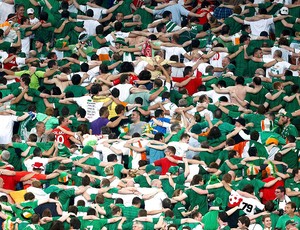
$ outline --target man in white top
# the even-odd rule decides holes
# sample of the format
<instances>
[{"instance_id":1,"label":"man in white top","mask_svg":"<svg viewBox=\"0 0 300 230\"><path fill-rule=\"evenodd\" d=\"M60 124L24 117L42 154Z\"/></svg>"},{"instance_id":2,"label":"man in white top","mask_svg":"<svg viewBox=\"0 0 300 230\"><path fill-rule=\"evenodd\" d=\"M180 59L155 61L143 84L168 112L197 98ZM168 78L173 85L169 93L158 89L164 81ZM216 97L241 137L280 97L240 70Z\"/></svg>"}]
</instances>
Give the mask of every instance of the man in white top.
<instances>
[{"instance_id":1,"label":"man in white top","mask_svg":"<svg viewBox=\"0 0 300 230\"><path fill-rule=\"evenodd\" d=\"M151 194L149 193L156 194L149 199L145 199L145 209L147 212L155 210L161 210L163 209L162 202L165 198L168 198L167 194L162 190L162 182L158 179L154 179L151 184L152 186L152 188L138 188L138 191L144 195ZM159 217L161 213L158 213L158 214L151 216L154 217Z\"/></svg>"},{"instance_id":2,"label":"man in white top","mask_svg":"<svg viewBox=\"0 0 300 230\"><path fill-rule=\"evenodd\" d=\"M125 101L129 96L133 87L133 85L129 83L129 78L128 74L122 74L120 78L120 84L117 85L112 87L110 90L111 91L115 88L116 88L120 91L120 95L119 98L121 101Z\"/></svg>"},{"instance_id":3,"label":"man in white top","mask_svg":"<svg viewBox=\"0 0 300 230\"><path fill-rule=\"evenodd\" d=\"M261 35L259 34L264 31L270 32L270 25L277 21L285 19L285 18L289 16L285 15L281 15L274 18L272 17L274 16L266 15L268 13L262 11L266 9L260 9L259 12L260 14L254 17L249 18L245 18L244 20L234 16L233 19L239 23L244 24L250 25L252 33L252 35L257 36L257 37Z\"/></svg>"},{"instance_id":4,"label":"man in white top","mask_svg":"<svg viewBox=\"0 0 300 230\"><path fill-rule=\"evenodd\" d=\"M90 36L91 36L95 34L96 28L99 24L100 25L99 21L90 19L85 19L81 20L82 19L76 21L83 21L83 26L86 31L86 33ZM86 16L93 18L94 16L94 11L92 9L88 9L86 12Z\"/></svg>"},{"instance_id":5,"label":"man in white top","mask_svg":"<svg viewBox=\"0 0 300 230\"><path fill-rule=\"evenodd\" d=\"M292 65L288 62L282 59L282 51L280 50L276 50L273 55L273 57L276 61L277 59L277 63L272 66L273 67L268 68L266 72L267 72L266 75L268 78L273 77L279 77L277 76L285 73L285 70L289 69L293 71L299 70L299 67L295 65Z\"/></svg>"},{"instance_id":6,"label":"man in white top","mask_svg":"<svg viewBox=\"0 0 300 230\"><path fill-rule=\"evenodd\" d=\"M212 150L202 148L200 147L194 147L189 145L190 136L188 134L184 133L180 138L180 141L178 142L171 142L167 145L169 146L173 146L176 150L176 156L185 157L188 150L196 152L204 151L208 151L210 152Z\"/></svg>"},{"instance_id":7,"label":"man in white top","mask_svg":"<svg viewBox=\"0 0 300 230\"><path fill-rule=\"evenodd\" d=\"M123 4L123 1L120 1L115 5L109 9L104 8L94 3L88 2L87 5L79 5L76 0L73 0L73 3L76 8L84 13L86 13L89 9L93 10L93 18L100 21L98 22L104 22L100 20L102 19L102 15L109 14L116 10L119 6Z\"/></svg>"},{"instance_id":8,"label":"man in white top","mask_svg":"<svg viewBox=\"0 0 300 230\"><path fill-rule=\"evenodd\" d=\"M34 151L33 153L33 157L25 160L24 163L25 166L29 172L37 171L37 170L41 173L45 174L46 165L51 162L61 160L64 158L60 157L43 158L41 149L37 147Z\"/></svg>"},{"instance_id":9,"label":"man in white top","mask_svg":"<svg viewBox=\"0 0 300 230\"><path fill-rule=\"evenodd\" d=\"M0 120L1 118L0 127L0 131L1 129L0 136L0 144L7 144L11 142L12 141L13 131L14 122L21 121L25 120L29 115L28 113L24 113L24 115L20 117L16 116L15 117L16 112L11 110L7 110L3 112L0 112ZM23 93L27 92L27 90L23 90ZM13 114L15 115L10 115Z\"/></svg>"},{"instance_id":10,"label":"man in white top","mask_svg":"<svg viewBox=\"0 0 300 230\"><path fill-rule=\"evenodd\" d=\"M292 200L286 195L286 189L282 186L280 186L275 189L275 193L276 197L273 202L275 203L275 207L277 212L279 212L276 214L280 214L280 212L283 212L285 209L286 204ZM282 216L283 213L281 213Z\"/></svg>"}]
</instances>

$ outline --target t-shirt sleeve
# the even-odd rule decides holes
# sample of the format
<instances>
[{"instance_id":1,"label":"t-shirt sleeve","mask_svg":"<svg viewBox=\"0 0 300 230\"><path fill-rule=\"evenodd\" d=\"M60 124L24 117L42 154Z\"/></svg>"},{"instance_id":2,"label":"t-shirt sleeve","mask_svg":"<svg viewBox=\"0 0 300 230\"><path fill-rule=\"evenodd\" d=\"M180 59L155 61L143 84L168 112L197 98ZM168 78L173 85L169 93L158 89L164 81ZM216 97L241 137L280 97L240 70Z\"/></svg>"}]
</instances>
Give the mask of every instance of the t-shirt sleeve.
<instances>
[{"instance_id":1,"label":"t-shirt sleeve","mask_svg":"<svg viewBox=\"0 0 300 230\"><path fill-rule=\"evenodd\" d=\"M183 16L188 16L189 12L190 11L186 10L183 6L180 6L180 14Z\"/></svg>"},{"instance_id":2,"label":"t-shirt sleeve","mask_svg":"<svg viewBox=\"0 0 300 230\"><path fill-rule=\"evenodd\" d=\"M101 11L102 14L107 14L107 9L102 9L102 13Z\"/></svg>"},{"instance_id":3,"label":"t-shirt sleeve","mask_svg":"<svg viewBox=\"0 0 300 230\"><path fill-rule=\"evenodd\" d=\"M16 59L16 63L19 65L25 65L25 58L23 58L17 57Z\"/></svg>"}]
</instances>

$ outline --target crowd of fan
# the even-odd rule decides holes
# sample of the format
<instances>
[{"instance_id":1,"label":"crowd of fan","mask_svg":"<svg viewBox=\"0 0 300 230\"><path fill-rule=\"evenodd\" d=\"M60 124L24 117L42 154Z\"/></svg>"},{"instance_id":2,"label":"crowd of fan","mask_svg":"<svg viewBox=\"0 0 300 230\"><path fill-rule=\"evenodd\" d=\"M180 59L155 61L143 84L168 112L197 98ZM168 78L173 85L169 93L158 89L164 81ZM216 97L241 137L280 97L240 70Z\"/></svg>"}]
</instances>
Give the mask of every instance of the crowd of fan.
<instances>
[{"instance_id":1,"label":"crowd of fan","mask_svg":"<svg viewBox=\"0 0 300 230\"><path fill-rule=\"evenodd\" d=\"M300 84L298 58L300 54L300 0L246 0L242 2L195 0L127 0L121 1L103 0L1 0L0 5L0 129L0 229L109 229L166 229L170 230L265 229L300 229L300 188L299 151L300 107L299 88Z\"/></svg>"}]
</instances>

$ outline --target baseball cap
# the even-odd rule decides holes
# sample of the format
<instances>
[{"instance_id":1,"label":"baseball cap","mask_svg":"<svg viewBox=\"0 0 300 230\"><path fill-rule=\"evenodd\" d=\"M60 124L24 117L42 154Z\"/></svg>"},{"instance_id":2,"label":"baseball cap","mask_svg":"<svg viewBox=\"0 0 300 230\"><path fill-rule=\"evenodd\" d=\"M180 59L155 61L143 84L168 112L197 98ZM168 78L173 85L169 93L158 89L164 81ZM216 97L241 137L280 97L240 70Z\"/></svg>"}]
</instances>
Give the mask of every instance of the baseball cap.
<instances>
[{"instance_id":1,"label":"baseball cap","mask_svg":"<svg viewBox=\"0 0 300 230\"><path fill-rule=\"evenodd\" d=\"M27 8L27 14L29 15L30 14L34 14L34 9L33 8L29 8L28 10Z\"/></svg>"},{"instance_id":2,"label":"baseball cap","mask_svg":"<svg viewBox=\"0 0 300 230\"><path fill-rule=\"evenodd\" d=\"M78 37L78 41L80 42L84 42L88 40L89 37L88 34L84 31L80 33Z\"/></svg>"},{"instance_id":3,"label":"baseball cap","mask_svg":"<svg viewBox=\"0 0 300 230\"><path fill-rule=\"evenodd\" d=\"M30 207L27 207L23 208L21 215L23 218L28 220L29 219L33 216L34 212L34 210Z\"/></svg>"},{"instance_id":4,"label":"baseball cap","mask_svg":"<svg viewBox=\"0 0 300 230\"><path fill-rule=\"evenodd\" d=\"M293 220L290 220L286 221L285 227L286 226L290 224L295 225L296 225L296 222Z\"/></svg>"}]
</instances>

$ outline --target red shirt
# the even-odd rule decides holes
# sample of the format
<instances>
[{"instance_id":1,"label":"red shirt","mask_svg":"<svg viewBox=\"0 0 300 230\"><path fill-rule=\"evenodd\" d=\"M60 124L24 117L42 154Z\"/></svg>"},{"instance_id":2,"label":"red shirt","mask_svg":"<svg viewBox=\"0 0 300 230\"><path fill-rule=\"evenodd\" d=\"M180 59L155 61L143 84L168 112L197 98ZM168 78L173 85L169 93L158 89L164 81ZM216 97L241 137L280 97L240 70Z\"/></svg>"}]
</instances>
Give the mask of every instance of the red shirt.
<instances>
[{"instance_id":1,"label":"red shirt","mask_svg":"<svg viewBox=\"0 0 300 230\"><path fill-rule=\"evenodd\" d=\"M16 188L17 183L19 183L23 177L27 175L32 173L33 172L21 171L20 172L16 172L16 175L11 176L5 175L0 175L0 179L1 177L3 180L3 189L15 190ZM46 179L46 175L42 174L37 174L32 177L33 178L40 180L44 180Z\"/></svg>"},{"instance_id":2,"label":"red shirt","mask_svg":"<svg viewBox=\"0 0 300 230\"><path fill-rule=\"evenodd\" d=\"M57 142L62 143L67 147L69 148L71 144L69 139L70 137L71 136L61 131L60 129L56 128L51 131L55 134L55 138ZM72 131L67 127L61 127L63 128L67 130L68 131Z\"/></svg>"},{"instance_id":3,"label":"red shirt","mask_svg":"<svg viewBox=\"0 0 300 230\"><path fill-rule=\"evenodd\" d=\"M139 80L139 79L136 75L130 74L129 77L129 83L133 85L135 81ZM116 85L120 84L120 79L117 79L113 81L113 84Z\"/></svg>"},{"instance_id":4,"label":"red shirt","mask_svg":"<svg viewBox=\"0 0 300 230\"><path fill-rule=\"evenodd\" d=\"M201 72L198 72L197 77L193 79L188 82L188 84L183 87L187 89L189 95L191 96L195 93L198 92L198 88L201 84L202 86L202 79L201 74L202 76ZM180 78L172 77L172 80L175 82L181 82L189 78L190 77L186 77Z\"/></svg>"},{"instance_id":5,"label":"red shirt","mask_svg":"<svg viewBox=\"0 0 300 230\"><path fill-rule=\"evenodd\" d=\"M156 160L154 163L155 166L161 166L162 168L162 170L161 175L165 175L168 171L171 166L177 166L177 164L170 161L166 158L161 158L163 159ZM182 157L174 156L170 156L177 160L182 160Z\"/></svg>"},{"instance_id":6,"label":"red shirt","mask_svg":"<svg viewBox=\"0 0 300 230\"><path fill-rule=\"evenodd\" d=\"M275 191L279 186L283 186L284 188L284 182L282 181L277 181L274 185L268 188L263 188L259 191L261 192L263 196L262 197L262 202L264 205L267 201L271 200L274 200L276 198ZM274 180L275 178L271 176L270 176L267 178L263 179L263 182L267 183L268 182Z\"/></svg>"},{"instance_id":7,"label":"red shirt","mask_svg":"<svg viewBox=\"0 0 300 230\"><path fill-rule=\"evenodd\" d=\"M3 68L6 69L10 70L14 67L18 66L16 61L16 57L14 57L10 62L6 63L3 64ZM9 57L14 56L14 54L9 54L7 58L11 58Z\"/></svg>"},{"instance_id":8,"label":"red shirt","mask_svg":"<svg viewBox=\"0 0 300 230\"><path fill-rule=\"evenodd\" d=\"M196 13L199 14L205 13L203 17L198 18L200 26L201 25L205 25L203 24L208 23L208 19L207 15L212 11L210 11L206 9L198 9Z\"/></svg>"}]
</instances>

